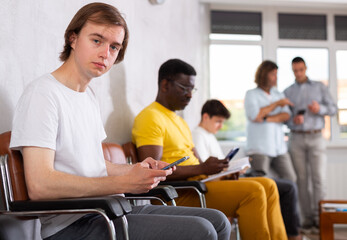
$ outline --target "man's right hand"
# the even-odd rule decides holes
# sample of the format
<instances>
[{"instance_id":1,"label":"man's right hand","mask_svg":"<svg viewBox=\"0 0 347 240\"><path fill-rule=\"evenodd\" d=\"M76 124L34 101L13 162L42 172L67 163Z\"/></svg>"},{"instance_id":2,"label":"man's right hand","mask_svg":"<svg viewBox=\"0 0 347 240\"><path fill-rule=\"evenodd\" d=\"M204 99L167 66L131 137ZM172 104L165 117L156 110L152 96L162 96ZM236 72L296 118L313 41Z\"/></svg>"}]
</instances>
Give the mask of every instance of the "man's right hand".
<instances>
[{"instance_id":1,"label":"man's right hand","mask_svg":"<svg viewBox=\"0 0 347 240\"><path fill-rule=\"evenodd\" d=\"M210 175L215 174L220 172L224 169L228 167L228 160L225 159L221 160L215 157L209 157L206 161L201 164L201 166L203 170L203 174Z\"/></svg>"},{"instance_id":2,"label":"man's right hand","mask_svg":"<svg viewBox=\"0 0 347 240\"><path fill-rule=\"evenodd\" d=\"M164 181L166 180L166 176L171 175L173 170L171 168L167 170L163 170L153 169L153 162L157 160L155 160L151 161L146 159L147 160L145 160L134 165L133 166L132 168L128 173L129 193L142 193L147 192L152 189L156 187L159 183L160 181ZM159 168L159 165L161 166L161 163L157 165Z\"/></svg>"},{"instance_id":3,"label":"man's right hand","mask_svg":"<svg viewBox=\"0 0 347 240\"><path fill-rule=\"evenodd\" d=\"M294 124L299 125L303 124L304 122L304 116L302 115L296 115L293 119Z\"/></svg>"}]
</instances>

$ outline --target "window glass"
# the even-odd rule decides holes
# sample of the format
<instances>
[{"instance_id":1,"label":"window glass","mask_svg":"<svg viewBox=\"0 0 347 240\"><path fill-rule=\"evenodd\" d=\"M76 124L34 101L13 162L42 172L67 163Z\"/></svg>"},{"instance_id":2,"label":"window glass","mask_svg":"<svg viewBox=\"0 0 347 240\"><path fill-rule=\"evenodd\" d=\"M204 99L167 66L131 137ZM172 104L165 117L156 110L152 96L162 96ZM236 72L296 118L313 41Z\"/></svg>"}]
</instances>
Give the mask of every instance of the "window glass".
<instances>
[{"instance_id":1,"label":"window glass","mask_svg":"<svg viewBox=\"0 0 347 240\"><path fill-rule=\"evenodd\" d=\"M292 84L294 83L295 79L291 66L291 62L293 58L299 56L303 58L306 62L307 68L306 74L311 80L324 82L323 83L328 86L329 82L329 68L328 49L324 48L295 48L283 47L277 49L277 63L279 67L278 72L278 90L283 91ZM331 135L331 128L330 117L325 117L325 129L323 130L323 134L325 138L329 139Z\"/></svg>"},{"instance_id":2,"label":"window glass","mask_svg":"<svg viewBox=\"0 0 347 240\"><path fill-rule=\"evenodd\" d=\"M254 78L255 72L262 60L262 47L258 45L232 45L212 44L210 47L210 97L221 100L231 112L232 116L224 125L217 135L217 138L222 139L228 139L238 141L245 141L246 121L244 106L244 99L246 91L255 87Z\"/></svg>"},{"instance_id":3,"label":"window glass","mask_svg":"<svg viewBox=\"0 0 347 240\"><path fill-rule=\"evenodd\" d=\"M338 117L340 128L340 137L345 138L347 138L347 70L346 66L347 58L347 50L341 50L336 52L337 75L337 82L338 86L337 91L337 103L339 111L338 112Z\"/></svg>"}]
</instances>

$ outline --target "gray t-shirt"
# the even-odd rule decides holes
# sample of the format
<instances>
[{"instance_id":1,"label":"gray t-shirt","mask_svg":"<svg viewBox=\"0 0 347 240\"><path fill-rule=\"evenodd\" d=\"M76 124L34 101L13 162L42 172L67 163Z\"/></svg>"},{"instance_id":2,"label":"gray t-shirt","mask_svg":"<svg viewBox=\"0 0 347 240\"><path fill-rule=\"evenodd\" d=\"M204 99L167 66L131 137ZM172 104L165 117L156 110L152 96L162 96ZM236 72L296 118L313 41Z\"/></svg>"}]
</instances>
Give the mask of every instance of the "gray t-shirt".
<instances>
[{"instance_id":1,"label":"gray t-shirt","mask_svg":"<svg viewBox=\"0 0 347 240\"><path fill-rule=\"evenodd\" d=\"M76 92L57 81L51 74L46 74L28 85L18 102L14 116L12 134L10 148L19 149L24 146L33 146L52 149L55 150L54 166L55 170L75 175L89 177L100 177L107 176L107 172L102 149L102 141L106 136L100 115L100 110L95 96L91 88L88 87L85 92ZM56 215L40 218L42 226L41 231L42 238L45 238L52 235L66 227L84 215L80 214L76 215Z\"/></svg>"}]
</instances>

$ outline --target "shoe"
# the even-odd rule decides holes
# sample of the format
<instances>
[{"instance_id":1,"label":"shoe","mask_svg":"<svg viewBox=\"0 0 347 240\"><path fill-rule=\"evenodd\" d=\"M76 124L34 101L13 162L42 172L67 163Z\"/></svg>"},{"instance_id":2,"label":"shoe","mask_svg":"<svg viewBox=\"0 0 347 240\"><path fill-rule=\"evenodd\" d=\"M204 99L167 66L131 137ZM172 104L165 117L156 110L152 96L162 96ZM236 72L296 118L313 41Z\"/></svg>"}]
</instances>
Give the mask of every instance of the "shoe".
<instances>
[{"instance_id":1,"label":"shoe","mask_svg":"<svg viewBox=\"0 0 347 240\"><path fill-rule=\"evenodd\" d=\"M314 225L311 229L311 234L319 235L320 231L319 227L315 226Z\"/></svg>"},{"instance_id":2,"label":"shoe","mask_svg":"<svg viewBox=\"0 0 347 240\"><path fill-rule=\"evenodd\" d=\"M303 221L302 226L303 229L308 229L314 226L314 224L313 220L307 218Z\"/></svg>"},{"instance_id":3,"label":"shoe","mask_svg":"<svg viewBox=\"0 0 347 240\"><path fill-rule=\"evenodd\" d=\"M301 228L300 231L301 233L306 234L311 234L312 230L312 228L310 227L308 228Z\"/></svg>"},{"instance_id":4,"label":"shoe","mask_svg":"<svg viewBox=\"0 0 347 240\"><path fill-rule=\"evenodd\" d=\"M304 239L302 235L297 235L299 236L288 236L288 240L303 240Z\"/></svg>"}]
</instances>

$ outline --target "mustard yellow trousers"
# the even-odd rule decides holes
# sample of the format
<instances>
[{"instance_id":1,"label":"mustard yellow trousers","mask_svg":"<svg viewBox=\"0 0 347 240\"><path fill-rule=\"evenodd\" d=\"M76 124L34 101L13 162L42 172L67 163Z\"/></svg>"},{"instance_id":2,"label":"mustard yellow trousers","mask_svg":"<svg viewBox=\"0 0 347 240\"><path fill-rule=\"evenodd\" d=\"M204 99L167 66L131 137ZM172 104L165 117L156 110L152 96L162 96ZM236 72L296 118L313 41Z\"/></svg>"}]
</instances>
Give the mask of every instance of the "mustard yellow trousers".
<instances>
[{"instance_id":1,"label":"mustard yellow trousers","mask_svg":"<svg viewBox=\"0 0 347 240\"><path fill-rule=\"evenodd\" d=\"M238 218L240 233L242 240L265 240L269 239L274 240L287 240L286 232L281 212L278 190L276 184L272 179L259 177L253 178L241 178L238 180L226 180L206 182L208 192L205 194L207 207L217 209L223 212L226 216ZM186 206L199 207L200 203L197 194L191 191L179 190L179 197L176 201L178 206Z\"/></svg>"}]
</instances>

